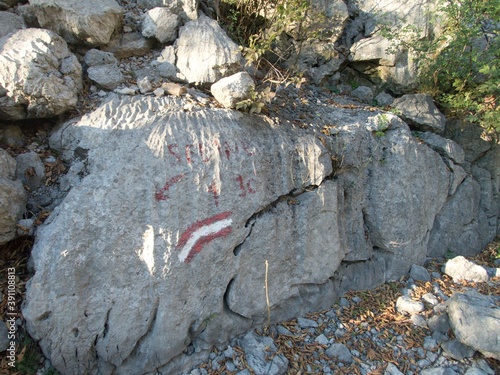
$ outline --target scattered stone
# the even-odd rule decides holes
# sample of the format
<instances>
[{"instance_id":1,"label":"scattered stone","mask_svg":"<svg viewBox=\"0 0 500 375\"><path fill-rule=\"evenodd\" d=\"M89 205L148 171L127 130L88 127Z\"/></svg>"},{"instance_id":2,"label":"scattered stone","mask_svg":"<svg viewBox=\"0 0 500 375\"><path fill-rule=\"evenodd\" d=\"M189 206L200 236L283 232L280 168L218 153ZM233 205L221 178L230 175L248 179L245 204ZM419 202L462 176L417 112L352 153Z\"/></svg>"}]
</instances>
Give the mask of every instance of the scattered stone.
<instances>
[{"instance_id":1,"label":"scattered stone","mask_svg":"<svg viewBox=\"0 0 500 375\"><path fill-rule=\"evenodd\" d=\"M427 324L426 320L422 315L418 314L413 314L415 315L412 315L410 319L411 319L412 323L416 326L424 328L427 328Z\"/></svg>"},{"instance_id":2,"label":"scattered stone","mask_svg":"<svg viewBox=\"0 0 500 375\"><path fill-rule=\"evenodd\" d=\"M342 307L349 307L350 305L349 301L344 297L341 297L339 301L339 305Z\"/></svg>"},{"instance_id":3,"label":"scattered stone","mask_svg":"<svg viewBox=\"0 0 500 375\"><path fill-rule=\"evenodd\" d=\"M83 61L86 66L89 67L105 65L117 64L118 62L116 58L113 54L109 52L105 52L97 49L90 49L84 56Z\"/></svg>"},{"instance_id":4,"label":"scattered stone","mask_svg":"<svg viewBox=\"0 0 500 375\"><path fill-rule=\"evenodd\" d=\"M389 363L386 368L385 371L384 375L404 375L398 368L397 366L392 363Z\"/></svg>"},{"instance_id":5,"label":"scattered stone","mask_svg":"<svg viewBox=\"0 0 500 375\"><path fill-rule=\"evenodd\" d=\"M431 278L429 273L426 268L423 267L415 264L411 266L410 272L410 276L413 280L417 281L430 282Z\"/></svg>"},{"instance_id":6,"label":"scattered stone","mask_svg":"<svg viewBox=\"0 0 500 375\"><path fill-rule=\"evenodd\" d=\"M449 368L442 367L438 367L438 368L425 369L420 372L420 375L458 375L453 369Z\"/></svg>"},{"instance_id":7,"label":"scattered stone","mask_svg":"<svg viewBox=\"0 0 500 375\"><path fill-rule=\"evenodd\" d=\"M152 90L152 85L148 77L144 77L144 78L137 82L139 89L139 91L142 93L140 94L145 94L151 92Z\"/></svg>"},{"instance_id":8,"label":"scattered stone","mask_svg":"<svg viewBox=\"0 0 500 375\"><path fill-rule=\"evenodd\" d=\"M16 161L4 150L0 148L0 200L1 204L0 217L0 245L5 243L15 238L17 234L16 224L21 217L25 210L27 198L26 193L20 181L15 179L16 173Z\"/></svg>"},{"instance_id":9,"label":"scattered stone","mask_svg":"<svg viewBox=\"0 0 500 375\"><path fill-rule=\"evenodd\" d=\"M180 19L178 15L171 12L168 8L162 7L157 7L150 10L145 14L142 25L142 36L149 38L154 37L161 43L166 43L175 41L177 38L177 31L180 21Z\"/></svg>"},{"instance_id":10,"label":"scattered stone","mask_svg":"<svg viewBox=\"0 0 500 375\"><path fill-rule=\"evenodd\" d=\"M355 296L351 299L353 303L358 304L363 301L362 300L360 297L356 296Z\"/></svg>"},{"instance_id":11,"label":"scattered stone","mask_svg":"<svg viewBox=\"0 0 500 375\"><path fill-rule=\"evenodd\" d=\"M92 47L105 45L109 43L111 36L116 30L120 30L122 24L123 10L114 0L30 0L30 4L33 8L35 12L41 27L54 31L65 39L69 44L84 44Z\"/></svg>"},{"instance_id":12,"label":"scattered stone","mask_svg":"<svg viewBox=\"0 0 500 375\"><path fill-rule=\"evenodd\" d=\"M78 98L82 85L82 69L75 56L70 51L62 38L50 31L38 29L24 29L0 40L0 86L8 90L7 98L12 102L0 104L0 106L15 107L14 111L5 112L0 109L0 118L9 119L40 118L56 116L72 109L76 106Z\"/></svg>"},{"instance_id":13,"label":"scattered stone","mask_svg":"<svg viewBox=\"0 0 500 375\"><path fill-rule=\"evenodd\" d=\"M474 355L475 351L474 349L468 346L463 344L457 340L449 340L451 341L444 342L440 345L448 357L457 360L462 360L466 358L470 358Z\"/></svg>"},{"instance_id":14,"label":"scattered stone","mask_svg":"<svg viewBox=\"0 0 500 375\"><path fill-rule=\"evenodd\" d=\"M274 375L278 375L285 374L288 369L288 360L281 354L276 355L277 349L275 343L270 337L258 336L254 331L248 333L242 338L238 340L238 343L245 353L247 362L248 364L256 375L265 375L269 374Z\"/></svg>"},{"instance_id":15,"label":"scattered stone","mask_svg":"<svg viewBox=\"0 0 500 375\"><path fill-rule=\"evenodd\" d=\"M34 225L35 219L33 218L29 218L31 219L25 219L19 220L19 221L17 225L17 236L33 235L34 231Z\"/></svg>"},{"instance_id":16,"label":"scattered stone","mask_svg":"<svg viewBox=\"0 0 500 375\"><path fill-rule=\"evenodd\" d=\"M156 68L159 74L163 77L173 81L179 81L180 79L176 66L169 62L162 62L157 65Z\"/></svg>"},{"instance_id":17,"label":"scattered stone","mask_svg":"<svg viewBox=\"0 0 500 375\"><path fill-rule=\"evenodd\" d=\"M19 125L8 125L4 127L0 127L0 144L9 147L21 147L25 145L24 135Z\"/></svg>"},{"instance_id":18,"label":"scattered stone","mask_svg":"<svg viewBox=\"0 0 500 375\"><path fill-rule=\"evenodd\" d=\"M88 68L87 73L89 78L99 86L107 90L114 90L119 84L123 82L124 78L120 70L116 64L110 64L106 65L95 66Z\"/></svg>"},{"instance_id":19,"label":"scattered stone","mask_svg":"<svg viewBox=\"0 0 500 375\"><path fill-rule=\"evenodd\" d=\"M233 74L241 70L241 54L237 45L229 38L216 21L202 15L197 19L187 23L179 30L179 37L177 41L177 67L189 83L208 84L214 83L223 77ZM203 43L199 42L203 39Z\"/></svg>"},{"instance_id":20,"label":"scattered stone","mask_svg":"<svg viewBox=\"0 0 500 375\"><path fill-rule=\"evenodd\" d=\"M425 309L423 304L419 301L412 300L409 296L403 296L399 297L396 303L396 307L399 313L406 313L412 315L421 312Z\"/></svg>"},{"instance_id":21,"label":"scattered stone","mask_svg":"<svg viewBox=\"0 0 500 375\"><path fill-rule=\"evenodd\" d=\"M353 363L353 357L351 353L347 347L343 344L339 343L334 343L326 350L325 351L326 356L331 359L336 359L337 361L349 364Z\"/></svg>"},{"instance_id":22,"label":"scattered stone","mask_svg":"<svg viewBox=\"0 0 500 375\"><path fill-rule=\"evenodd\" d=\"M315 321L310 319L299 317L297 320L297 322L302 329L313 328L318 327L318 323Z\"/></svg>"},{"instance_id":23,"label":"scattered stone","mask_svg":"<svg viewBox=\"0 0 500 375\"><path fill-rule=\"evenodd\" d=\"M120 89L115 89L114 92L121 95L135 95L137 91L136 89L130 88L124 88Z\"/></svg>"},{"instance_id":24,"label":"scattered stone","mask_svg":"<svg viewBox=\"0 0 500 375\"><path fill-rule=\"evenodd\" d=\"M161 87L166 93L170 95L179 96L183 95L187 93L187 89L179 84L168 82L164 83L163 83Z\"/></svg>"},{"instance_id":25,"label":"scattered stone","mask_svg":"<svg viewBox=\"0 0 500 375\"><path fill-rule=\"evenodd\" d=\"M322 334L317 337L316 336L315 342L322 345L327 345L329 344L329 340L327 338L324 334Z\"/></svg>"},{"instance_id":26,"label":"scattered stone","mask_svg":"<svg viewBox=\"0 0 500 375\"><path fill-rule=\"evenodd\" d=\"M480 369L476 367L471 367L466 371L464 375L487 375L487 373Z\"/></svg>"},{"instance_id":27,"label":"scattered stone","mask_svg":"<svg viewBox=\"0 0 500 375\"><path fill-rule=\"evenodd\" d=\"M438 345L437 341L433 338L429 336L424 337L424 341L423 348L427 350L433 350L438 347Z\"/></svg>"},{"instance_id":28,"label":"scattered stone","mask_svg":"<svg viewBox=\"0 0 500 375\"><path fill-rule=\"evenodd\" d=\"M162 88L158 88L154 90L153 93L156 97L161 97L165 95L165 90Z\"/></svg>"},{"instance_id":29,"label":"scattered stone","mask_svg":"<svg viewBox=\"0 0 500 375\"><path fill-rule=\"evenodd\" d=\"M283 326L281 325L277 325L276 328L277 333L280 335L293 336L293 333L289 330Z\"/></svg>"},{"instance_id":30,"label":"scattered stone","mask_svg":"<svg viewBox=\"0 0 500 375\"><path fill-rule=\"evenodd\" d=\"M20 154L16 157L16 161L17 165L16 170L16 175L17 179L21 181L24 185L28 187L31 192L35 190L42 185L45 177L45 167L40 158L36 152L27 152L29 153Z\"/></svg>"},{"instance_id":31,"label":"scattered stone","mask_svg":"<svg viewBox=\"0 0 500 375\"><path fill-rule=\"evenodd\" d=\"M444 273L453 278L454 281L466 280L476 282L485 282L489 280L488 272L485 268L478 265L468 260L462 256L458 256L454 258L447 261L443 268Z\"/></svg>"},{"instance_id":32,"label":"scattered stone","mask_svg":"<svg viewBox=\"0 0 500 375\"><path fill-rule=\"evenodd\" d=\"M450 323L456 338L462 343L480 352L486 357L494 358L500 361L500 307L494 302L498 302L498 298L483 295L473 290L463 293L456 293L448 300L448 312Z\"/></svg>"},{"instance_id":33,"label":"scattered stone","mask_svg":"<svg viewBox=\"0 0 500 375\"><path fill-rule=\"evenodd\" d=\"M422 296L422 300L432 306L435 306L439 304L439 301L435 295L431 293L426 293L426 294Z\"/></svg>"},{"instance_id":34,"label":"scattered stone","mask_svg":"<svg viewBox=\"0 0 500 375\"><path fill-rule=\"evenodd\" d=\"M0 38L1 38L22 29L26 28L23 18L13 13L9 12L0 12Z\"/></svg>"},{"instance_id":35,"label":"scattered stone","mask_svg":"<svg viewBox=\"0 0 500 375\"><path fill-rule=\"evenodd\" d=\"M420 130L441 133L445 130L446 120L445 116L438 110L430 96L423 94L408 94L394 100L393 107L400 111L402 117L411 124Z\"/></svg>"},{"instance_id":36,"label":"scattered stone","mask_svg":"<svg viewBox=\"0 0 500 375\"><path fill-rule=\"evenodd\" d=\"M373 100L373 91L370 87L364 86L359 86L351 92L351 95L365 103L371 104Z\"/></svg>"},{"instance_id":37,"label":"scattered stone","mask_svg":"<svg viewBox=\"0 0 500 375\"><path fill-rule=\"evenodd\" d=\"M240 72L228 77L223 78L211 86L211 92L217 101L227 108L235 108L238 102L250 98L251 94L255 88L254 82L251 76L245 72Z\"/></svg>"}]
</instances>

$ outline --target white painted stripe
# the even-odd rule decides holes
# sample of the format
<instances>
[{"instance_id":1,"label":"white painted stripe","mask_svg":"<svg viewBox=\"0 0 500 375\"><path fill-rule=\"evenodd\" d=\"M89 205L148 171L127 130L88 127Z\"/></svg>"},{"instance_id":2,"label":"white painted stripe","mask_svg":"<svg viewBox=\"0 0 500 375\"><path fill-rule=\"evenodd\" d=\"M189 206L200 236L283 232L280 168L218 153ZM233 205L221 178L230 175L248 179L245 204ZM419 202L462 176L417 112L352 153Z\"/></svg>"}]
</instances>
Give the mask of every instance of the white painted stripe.
<instances>
[{"instance_id":1,"label":"white painted stripe","mask_svg":"<svg viewBox=\"0 0 500 375\"><path fill-rule=\"evenodd\" d=\"M206 236L219 231L231 225L232 223L232 219L223 219L225 220L218 221L206 226L200 228L193 232L190 238L186 243L182 249L178 254L179 260L182 262L184 262L193 247L199 239Z\"/></svg>"}]
</instances>

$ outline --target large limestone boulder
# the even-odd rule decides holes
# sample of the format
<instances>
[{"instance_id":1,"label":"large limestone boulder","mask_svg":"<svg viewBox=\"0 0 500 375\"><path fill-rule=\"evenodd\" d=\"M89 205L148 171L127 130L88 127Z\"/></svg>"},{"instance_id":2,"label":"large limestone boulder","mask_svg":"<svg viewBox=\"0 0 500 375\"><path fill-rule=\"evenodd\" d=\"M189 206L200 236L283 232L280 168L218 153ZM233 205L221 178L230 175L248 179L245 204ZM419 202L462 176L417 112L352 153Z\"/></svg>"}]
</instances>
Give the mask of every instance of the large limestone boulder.
<instances>
[{"instance_id":1,"label":"large limestone boulder","mask_svg":"<svg viewBox=\"0 0 500 375\"><path fill-rule=\"evenodd\" d=\"M70 52L66 43L63 39L51 31L38 29L24 29L0 39L0 87L6 89L6 96L0 99L0 118L9 119L40 118L55 116L72 109L76 106L79 92L82 85L82 68L75 56Z\"/></svg>"},{"instance_id":2,"label":"large limestone boulder","mask_svg":"<svg viewBox=\"0 0 500 375\"><path fill-rule=\"evenodd\" d=\"M17 230L16 224L25 210L27 196L22 184L16 177L16 161L4 150L0 148L0 245L5 243L15 238Z\"/></svg>"},{"instance_id":3,"label":"large limestone boulder","mask_svg":"<svg viewBox=\"0 0 500 375\"><path fill-rule=\"evenodd\" d=\"M208 349L267 321L266 285L272 322L328 307L342 289L366 287L405 275L412 265L425 261L428 234L448 194L450 174L440 155L413 137L409 127L396 116L334 108L325 115L329 123L341 124L334 136L277 125L252 116L222 109L182 111L186 102L183 98L113 97L94 112L64 124L51 136L51 144L69 162L75 154L86 155L87 174L77 183L39 231L32 254L35 273L28 286L24 312L28 328L56 368L64 374L116 374L179 373L207 356ZM384 120L385 136L375 135Z\"/></svg>"},{"instance_id":4,"label":"large limestone boulder","mask_svg":"<svg viewBox=\"0 0 500 375\"><path fill-rule=\"evenodd\" d=\"M52 30L64 38L68 43L75 44L84 44L90 46L100 46L108 44L113 33L119 30L122 24L123 10L115 0L30 0L30 3L35 12L41 27Z\"/></svg>"},{"instance_id":5,"label":"large limestone boulder","mask_svg":"<svg viewBox=\"0 0 500 375\"><path fill-rule=\"evenodd\" d=\"M189 83L207 84L215 82L225 76L228 76L241 70L241 54L238 47L227 35L218 24L216 20L211 19L203 15L196 20L190 21L181 28L179 32L179 37L177 41L177 67L186 78Z\"/></svg>"}]
</instances>

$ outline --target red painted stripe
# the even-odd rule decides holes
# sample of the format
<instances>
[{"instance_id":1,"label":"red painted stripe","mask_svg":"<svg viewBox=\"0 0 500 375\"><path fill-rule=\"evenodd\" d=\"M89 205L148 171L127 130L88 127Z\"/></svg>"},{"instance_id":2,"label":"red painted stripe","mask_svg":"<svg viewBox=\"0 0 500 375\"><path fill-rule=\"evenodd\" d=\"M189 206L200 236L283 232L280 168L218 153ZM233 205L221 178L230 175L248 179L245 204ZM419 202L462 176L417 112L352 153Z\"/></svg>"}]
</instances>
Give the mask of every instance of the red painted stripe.
<instances>
[{"instance_id":1,"label":"red painted stripe","mask_svg":"<svg viewBox=\"0 0 500 375\"><path fill-rule=\"evenodd\" d=\"M185 260L185 263L189 263L195 255L199 253L202 249L204 245L205 245L211 241L219 237L224 237L228 235L232 232L232 227L226 227L217 232L200 238L194 245L192 249L187 256Z\"/></svg>"},{"instance_id":2,"label":"red painted stripe","mask_svg":"<svg viewBox=\"0 0 500 375\"><path fill-rule=\"evenodd\" d=\"M209 225L217 221L226 219L233 213L228 211L227 212L223 212L209 218L204 219L196 222L191 225L181 236L177 245L177 248L182 248L187 242L194 232L203 226ZM197 243L204 238L203 236Z\"/></svg>"},{"instance_id":3,"label":"red painted stripe","mask_svg":"<svg viewBox=\"0 0 500 375\"><path fill-rule=\"evenodd\" d=\"M184 176L185 175L181 174L171 178L169 181L167 181L163 188L158 191L155 193L155 197L156 201L160 201L165 200L169 197L165 193L169 190L172 185L181 181Z\"/></svg>"}]
</instances>

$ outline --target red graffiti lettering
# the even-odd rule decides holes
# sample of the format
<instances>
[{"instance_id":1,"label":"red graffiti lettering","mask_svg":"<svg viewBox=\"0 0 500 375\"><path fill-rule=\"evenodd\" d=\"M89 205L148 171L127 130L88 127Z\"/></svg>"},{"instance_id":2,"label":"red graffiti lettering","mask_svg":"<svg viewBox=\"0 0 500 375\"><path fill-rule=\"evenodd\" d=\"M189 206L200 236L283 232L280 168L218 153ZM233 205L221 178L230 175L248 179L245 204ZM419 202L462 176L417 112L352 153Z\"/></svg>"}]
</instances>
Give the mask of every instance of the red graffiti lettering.
<instances>
[{"instance_id":1,"label":"red graffiti lettering","mask_svg":"<svg viewBox=\"0 0 500 375\"><path fill-rule=\"evenodd\" d=\"M174 148L178 148L178 144L171 144L167 146L167 150L168 149L170 154L174 156L179 163L181 162L181 158L179 154L173 151Z\"/></svg>"},{"instance_id":2,"label":"red graffiti lettering","mask_svg":"<svg viewBox=\"0 0 500 375\"><path fill-rule=\"evenodd\" d=\"M163 201L169 198L170 197L166 194L171 187L176 183L177 183L183 179L184 175L182 174L173 177L165 183L164 187L159 190L155 193L155 200L158 201Z\"/></svg>"},{"instance_id":3,"label":"red graffiti lettering","mask_svg":"<svg viewBox=\"0 0 500 375\"><path fill-rule=\"evenodd\" d=\"M213 194L214 201L216 206L218 207L219 202L218 201L220 192L219 191L215 182L214 180L208 187L208 192L209 192Z\"/></svg>"}]
</instances>

